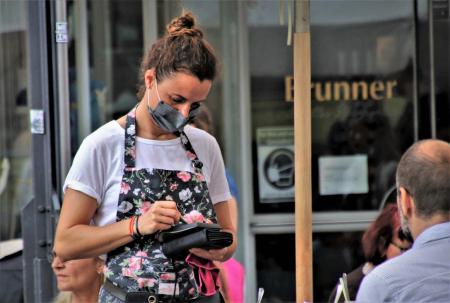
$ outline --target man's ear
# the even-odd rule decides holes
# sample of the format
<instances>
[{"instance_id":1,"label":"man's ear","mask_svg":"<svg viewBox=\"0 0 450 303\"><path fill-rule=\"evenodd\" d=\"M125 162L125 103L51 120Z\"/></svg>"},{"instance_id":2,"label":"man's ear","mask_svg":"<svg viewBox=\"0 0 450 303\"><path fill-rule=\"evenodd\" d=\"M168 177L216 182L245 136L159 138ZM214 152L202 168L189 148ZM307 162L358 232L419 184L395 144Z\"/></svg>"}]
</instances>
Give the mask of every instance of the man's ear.
<instances>
[{"instance_id":1,"label":"man's ear","mask_svg":"<svg viewBox=\"0 0 450 303\"><path fill-rule=\"evenodd\" d=\"M144 74L144 78L145 86L148 88L150 88L155 78L155 69L153 68L146 70Z\"/></svg>"},{"instance_id":2,"label":"man's ear","mask_svg":"<svg viewBox=\"0 0 450 303\"><path fill-rule=\"evenodd\" d=\"M402 212L406 217L410 217L414 212L415 207L413 199L406 189L404 187L400 187L399 190L399 203L398 207L400 207Z\"/></svg>"}]
</instances>

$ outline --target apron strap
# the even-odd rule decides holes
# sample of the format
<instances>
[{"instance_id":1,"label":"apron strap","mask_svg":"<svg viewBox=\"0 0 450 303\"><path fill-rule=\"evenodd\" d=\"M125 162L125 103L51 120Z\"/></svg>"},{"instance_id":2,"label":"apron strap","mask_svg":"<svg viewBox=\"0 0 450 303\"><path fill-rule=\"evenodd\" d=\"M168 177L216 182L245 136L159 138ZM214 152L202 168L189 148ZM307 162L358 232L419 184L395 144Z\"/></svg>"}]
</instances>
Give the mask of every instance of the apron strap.
<instances>
[{"instance_id":1,"label":"apron strap","mask_svg":"<svg viewBox=\"0 0 450 303\"><path fill-rule=\"evenodd\" d=\"M179 135L181 142L185 148L187 157L191 160L192 165L193 169L194 167L195 173L203 175L202 169L203 167L203 163L199 160L195 151L191 144L189 139L183 130L179 134Z\"/></svg>"},{"instance_id":2,"label":"apron strap","mask_svg":"<svg viewBox=\"0 0 450 303\"><path fill-rule=\"evenodd\" d=\"M131 169L135 167L136 147L135 148L136 130L136 110L137 106L127 114L126 122L125 135L125 142L124 157L125 169Z\"/></svg>"},{"instance_id":3,"label":"apron strap","mask_svg":"<svg viewBox=\"0 0 450 303\"><path fill-rule=\"evenodd\" d=\"M135 144L136 140L136 107L127 114L126 122L125 135L125 144L124 157L125 169L128 170L133 169L135 166L136 148ZM184 131L175 133L180 137L181 142L186 150L186 154L187 158L191 160L192 166L197 174L203 175L202 169L204 164L199 160L195 151L191 144L189 139Z\"/></svg>"}]
</instances>

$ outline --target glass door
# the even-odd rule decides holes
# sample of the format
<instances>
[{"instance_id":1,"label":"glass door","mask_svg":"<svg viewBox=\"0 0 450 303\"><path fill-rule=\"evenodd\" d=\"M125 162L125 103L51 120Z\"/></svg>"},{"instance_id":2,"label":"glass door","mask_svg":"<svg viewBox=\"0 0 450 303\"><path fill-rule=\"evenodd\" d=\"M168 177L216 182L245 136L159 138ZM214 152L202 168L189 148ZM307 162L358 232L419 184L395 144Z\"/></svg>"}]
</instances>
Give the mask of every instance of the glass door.
<instances>
[{"instance_id":1,"label":"glass door","mask_svg":"<svg viewBox=\"0 0 450 303\"><path fill-rule=\"evenodd\" d=\"M0 213L0 242L21 238L20 213L21 208L33 198L32 166L31 157L31 134L29 126L29 112L30 106L27 99L28 62L26 11L26 3L22 1L1 1L0 6L0 65L1 69L0 80Z\"/></svg>"},{"instance_id":2,"label":"glass door","mask_svg":"<svg viewBox=\"0 0 450 303\"><path fill-rule=\"evenodd\" d=\"M34 197L33 180L31 133L29 127L29 113L30 105L27 98L29 65L27 60L28 50L27 44L26 3L22 1L0 1L0 279L2 283L2 288L9 291L0 291L2 297L0 300L17 302L23 300L22 261L22 249L23 245L21 223L21 209Z\"/></svg>"}]
</instances>

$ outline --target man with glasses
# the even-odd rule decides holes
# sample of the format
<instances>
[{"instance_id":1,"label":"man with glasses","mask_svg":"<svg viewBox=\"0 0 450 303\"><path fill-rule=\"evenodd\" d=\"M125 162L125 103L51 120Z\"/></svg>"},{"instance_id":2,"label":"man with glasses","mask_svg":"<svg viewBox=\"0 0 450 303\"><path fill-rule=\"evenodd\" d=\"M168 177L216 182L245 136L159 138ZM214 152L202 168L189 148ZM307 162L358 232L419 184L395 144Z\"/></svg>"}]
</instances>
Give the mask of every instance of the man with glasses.
<instances>
[{"instance_id":1,"label":"man with glasses","mask_svg":"<svg viewBox=\"0 0 450 303\"><path fill-rule=\"evenodd\" d=\"M450 302L450 145L444 141L436 140L424 140L416 143L407 150L400 160L397 170L397 202L403 230L405 234L410 234L414 240L412 248L401 255L380 265L365 277L359 289L356 300L358 302Z\"/></svg>"}]
</instances>

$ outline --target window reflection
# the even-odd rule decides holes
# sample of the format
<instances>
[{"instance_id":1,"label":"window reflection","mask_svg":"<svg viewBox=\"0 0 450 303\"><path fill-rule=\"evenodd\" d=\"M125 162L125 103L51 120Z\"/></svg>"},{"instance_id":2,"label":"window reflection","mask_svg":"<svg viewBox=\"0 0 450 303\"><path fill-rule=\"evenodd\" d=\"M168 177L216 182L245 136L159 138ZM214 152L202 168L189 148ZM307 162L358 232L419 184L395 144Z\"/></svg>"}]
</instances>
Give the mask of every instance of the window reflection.
<instances>
[{"instance_id":1,"label":"window reflection","mask_svg":"<svg viewBox=\"0 0 450 303\"><path fill-rule=\"evenodd\" d=\"M7 240L20 237L20 209L33 198L31 150L31 136L28 119L29 108L27 100L27 71L26 26L25 19L26 10L25 2L17 1L0 2L0 65L2 69L0 80L0 212L0 241Z\"/></svg>"},{"instance_id":2,"label":"window reflection","mask_svg":"<svg viewBox=\"0 0 450 303\"><path fill-rule=\"evenodd\" d=\"M275 238L273 235L255 235L255 243L257 274L257 288L261 287L265 289L263 302L295 302L295 240L294 234L277 234Z\"/></svg>"},{"instance_id":3,"label":"window reflection","mask_svg":"<svg viewBox=\"0 0 450 303\"><path fill-rule=\"evenodd\" d=\"M413 1L397 3L387 1L365 2L344 1L334 4L327 1L313 1L311 5L312 104L312 153L313 211L366 210L377 209L384 194L394 184L395 166L400 155L414 140L413 84L414 28ZM261 151L268 145L257 136L262 131L273 132L280 127L294 127L292 95L293 88L292 65L292 47L286 45L287 27L279 25L278 6L277 1L254 1L247 9L249 39L253 144L255 209L256 213L294 212L293 198L267 200L267 192L277 191L264 182L265 172L260 164L266 162ZM349 160L347 167L343 166L342 157L364 157L365 161L357 162ZM290 148L291 143L287 140L277 145L279 149ZM319 165L324 156L332 163L324 168ZM329 13L339 10L341 14ZM271 188L262 189L261 185Z\"/></svg>"},{"instance_id":4,"label":"window reflection","mask_svg":"<svg viewBox=\"0 0 450 303\"><path fill-rule=\"evenodd\" d=\"M360 241L363 232L331 232L329 233L313 233L313 288L314 302L324 302L328 301L329 297L339 278L344 273L348 273L364 262ZM296 285L295 270L295 234L279 234L275 237L272 235L256 235L256 244L257 287L261 287L265 289L263 302L295 302L295 289Z\"/></svg>"},{"instance_id":5,"label":"window reflection","mask_svg":"<svg viewBox=\"0 0 450 303\"><path fill-rule=\"evenodd\" d=\"M343 10L338 18L335 14L326 18L323 7L331 3L325 1L312 2L311 26L312 82L312 123L313 211L358 210L369 210L378 209L383 196L395 182L395 168L400 155L414 140L413 82L414 26L413 1L394 2L378 1L369 3L346 1L342 2L343 7L335 9ZM343 157L364 157L365 161L353 161L343 162ZM330 162L327 166L320 165L325 158Z\"/></svg>"},{"instance_id":6,"label":"window reflection","mask_svg":"<svg viewBox=\"0 0 450 303\"><path fill-rule=\"evenodd\" d=\"M110 120L118 118L128 112L137 102L136 91L139 63L143 53L142 0L123 1L119 0L105 1L92 1L87 2L88 27L89 73L89 85L91 121L90 127L92 131ZM76 41L74 33L70 33L71 40L69 46L70 106L71 140L71 146L72 154L75 154L82 138L79 138L80 124L78 112L80 102L77 89L77 72L76 65L77 55L76 44L84 41ZM68 12L69 28L75 29L75 4L72 0L68 5Z\"/></svg>"},{"instance_id":7,"label":"window reflection","mask_svg":"<svg viewBox=\"0 0 450 303\"><path fill-rule=\"evenodd\" d=\"M362 232L338 232L334 233L313 233L313 268L314 302L327 302L338 280L344 273L348 273L361 264L364 263L364 259L360 242Z\"/></svg>"},{"instance_id":8,"label":"window reflection","mask_svg":"<svg viewBox=\"0 0 450 303\"><path fill-rule=\"evenodd\" d=\"M449 86L450 72L449 68L450 62L450 46L448 42L450 38L450 22L448 18L437 18L435 15L434 28L434 58L435 66L433 66L435 75L435 107L436 117L435 121L436 125L436 138L449 142L450 142L450 121L449 117L450 109L450 84Z\"/></svg>"},{"instance_id":9,"label":"window reflection","mask_svg":"<svg viewBox=\"0 0 450 303\"><path fill-rule=\"evenodd\" d=\"M249 63L251 86L250 96L251 100L251 118L253 154L253 176L254 208L256 213L267 213L294 212L294 178L293 173L294 129L293 102L286 102L285 97L285 78L293 74L293 48L286 44L288 31L286 25L280 25L279 18L279 1L253 1L247 8L246 14L248 31ZM280 186L274 183L281 180L284 176L288 186Z\"/></svg>"}]
</instances>

